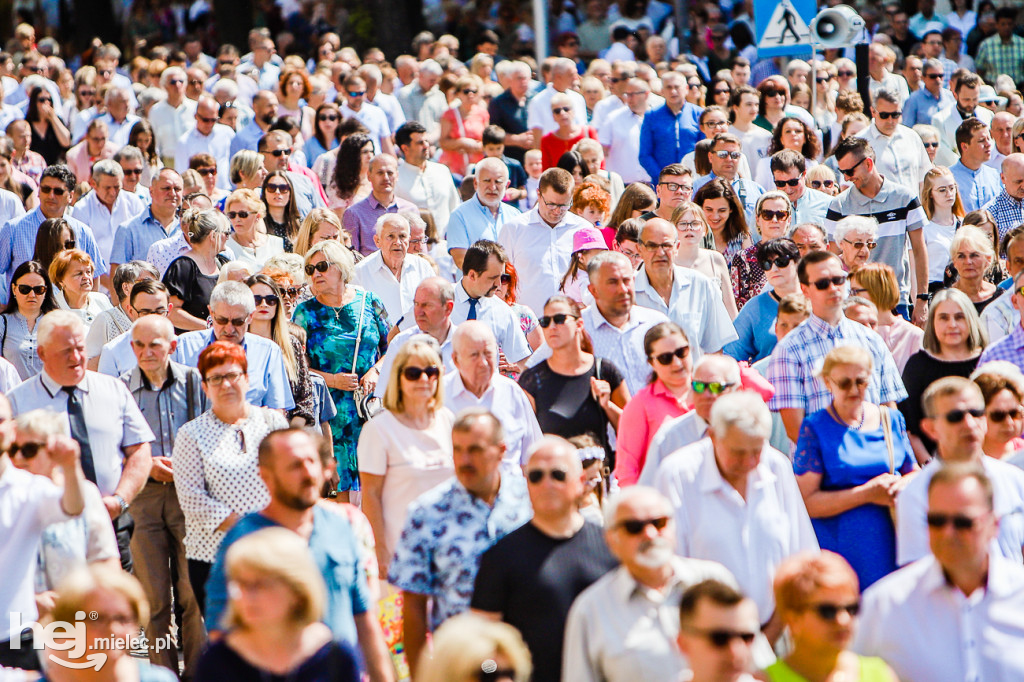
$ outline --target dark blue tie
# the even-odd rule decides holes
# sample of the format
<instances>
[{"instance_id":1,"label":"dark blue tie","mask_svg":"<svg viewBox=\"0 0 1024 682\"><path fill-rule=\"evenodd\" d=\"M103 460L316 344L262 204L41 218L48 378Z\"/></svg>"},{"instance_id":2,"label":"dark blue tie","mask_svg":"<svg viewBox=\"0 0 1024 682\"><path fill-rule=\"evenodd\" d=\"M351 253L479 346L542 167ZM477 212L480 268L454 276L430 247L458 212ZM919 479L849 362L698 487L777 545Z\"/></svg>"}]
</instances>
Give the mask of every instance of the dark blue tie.
<instances>
[{"instance_id":1,"label":"dark blue tie","mask_svg":"<svg viewBox=\"0 0 1024 682\"><path fill-rule=\"evenodd\" d=\"M477 320L477 307L479 298L469 297L469 304L470 308L467 316L467 320Z\"/></svg>"},{"instance_id":2,"label":"dark blue tie","mask_svg":"<svg viewBox=\"0 0 1024 682\"><path fill-rule=\"evenodd\" d=\"M71 437L80 444L81 464L85 478L95 484L97 480L92 452L87 429L83 407L75 393L75 386L66 386L61 389L68 394L67 410L71 431Z\"/></svg>"}]
</instances>

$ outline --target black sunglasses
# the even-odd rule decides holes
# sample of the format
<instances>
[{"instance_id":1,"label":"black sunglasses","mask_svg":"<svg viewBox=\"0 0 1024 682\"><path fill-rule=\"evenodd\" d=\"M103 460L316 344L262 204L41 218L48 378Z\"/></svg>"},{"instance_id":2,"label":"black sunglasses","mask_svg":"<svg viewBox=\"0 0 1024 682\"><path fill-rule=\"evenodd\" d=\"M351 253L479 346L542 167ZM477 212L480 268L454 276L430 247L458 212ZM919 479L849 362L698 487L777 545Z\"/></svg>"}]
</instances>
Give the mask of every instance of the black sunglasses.
<instances>
[{"instance_id":1,"label":"black sunglasses","mask_svg":"<svg viewBox=\"0 0 1024 682\"><path fill-rule=\"evenodd\" d=\"M638 535L642 533L649 524L659 531L665 528L669 520L668 516L654 518L641 520L635 519L630 519L619 522L617 526L625 530L628 535Z\"/></svg>"},{"instance_id":2,"label":"black sunglasses","mask_svg":"<svg viewBox=\"0 0 1024 682\"><path fill-rule=\"evenodd\" d=\"M849 78L855 76L855 72L851 71L838 71L836 76L843 78Z\"/></svg>"},{"instance_id":3,"label":"black sunglasses","mask_svg":"<svg viewBox=\"0 0 1024 682\"><path fill-rule=\"evenodd\" d=\"M748 631L735 631L724 629L711 629L707 630L693 627L683 627L684 630L701 636L708 640L714 648L723 649L729 646L733 640L738 639L742 640L744 644L751 645L756 637L756 633Z\"/></svg>"},{"instance_id":4,"label":"black sunglasses","mask_svg":"<svg viewBox=\"0 0 1024 682\"><path fill-rule=\"evenodd\" d=\"M826 290L831 285L842 286L847 282L848 276L844 273L843 275L839 275L828 278L829 277L818 279L811 283L817 290L822 291Z\"/></svg>"},{"instance_id":5,"label":"black sunglasses","mask_svg":"<svg viewBox=\"0 0 1024 682\"><path fill-rule=\"evenodd\" d=\"M67 193L67 189L62 187L44 186L40 186L38 191L42 194L53 194L58 197L62 196Z\"/></svg>"},{"instance_id":6,"label":"black sunglasses","mask_svg":"<svg viewBox=\"0 0 1024 682\"><path fill-rule=\"evenodd\" d=\"M141 176L142 172L142 169L123 169L123 174L126 176Z\"/></svg>"},{"instance_id":7,"label":"black sunglasses","mask_svg":"<svg viewBox=\"0 0 1024 682\"><path fill-rule=\"evenodd\" d=\"M216 167L211 168L204 168L196 169L198 173L202 176L207 176L216 175L218 171Z\"/></svg>"},{"instance_id":8,"label":"black sunglasses","mask_svg":"<svg viewBox=\"0 0 1024 682\"><path fill-rule=\"evenodd\" d=\"M844 169L840 168L840 172L847 177L852 177L852 176L856 170L868 157L866 156L859 161L848 169Z\"/></svg>"},{"instance_id":9,"label":"black sunglasses","mask_svg":"<svg viewBox=\"0 0 1024 682\"><path fill-rule=\"evenodd\" d=\"M553 321L557 325L563 325L569 318L578 319L575 315L559 313L552 316L542 316L539 320L539 325L543 328L548 328Z\"/></svg>"},{"instance_id":10,"label":"black sunglasses","mask_svg":"<svg viewBox=\"0 0 1024 682\"><path fill-rule=\"evenodd\" d=\"M17 287L19 293L26 296L33 292L40 297L46 293L47 289L46 285L32 286L20 284Z\"/></svg>"},{"instance_id":11,"label":"black sunglasses","mask_svg":"<svg viewBox=\"0 0 1024 682\"><path fill-rule=\"evenodd\" d=\"M861 377L849 378L851 377L845 377L838 380L833 380L833 382L840 391L845 392L849 391L854 385L859 389L863 389L867 387L869 382L868 379Z\"/></svg>"},{"instance_id":12,"label":"black sunglasses","mask_svg":"<svg viewBox=\"0 0 1024 682\"><path fill-rule=\"evenodd\" d=\"M855 602L843 605L828 603L821 603L810 607L822 620L831 621L835 621L841 611L847 613L851 617L856 617L860 612L860 602Z\"/></svg>"},{"instance_id":13,"label":"black sunglasses","mask_svg":"<svg viewBox=\"0 0 1024 682\"><path fill-rule=\"evenodd\" d=\"M785 90L765 90L764 93L765 97L785 96L786 94Z\"/></svg>"},{"instance_id":14,"label":"black sunglasses","mask_svg":"<svg viewBox=\"0 0 1024 682\"><path fill-rule=\"evenodd\" d=\"M507 284L511 283L512 278L510 274L502 274L500 277L500 283L503 284Z\"/></svg>"},{"instance_id":15,"label":"black sunglasses","mask_svg":"<svg viewBox=\"0 0 1024 682\"><path fill-rule=\"evenodd\" d=\"M10 446L9 453L11 458L20 453L23 458L27 460L32 459L37 455L39 451L45 447L44 444L32 442L21 445L15 443Z\"/></svg>"},{"instance_id":16,"label":"black sunglasses","mask_svg":"<svg viewBox=\"0 0 1024 682\"><path fill-rule=\"evenodd\" d=\"M556 108L552 109L552 113L553 115L557 115L561 113L568 112L572 111L571 107L558 107L560 108Z\"/></svg>"},{"instance_id":17,"label":"black sunglasses","mask_svg":"<svg viewBox=\"0 0 1024 682\"><path fill-rule=\"evenodd\" d=\"M877 112L880 119L885 120L892 118L892 119L896 119L902 116L902 111L896 111L894 112Z\"/></svg>"},{"instance_id":18,"label":"black sunglasses","mask_svg":"<svg viewBox=\"0 0 1024 682\"><path fill-rule=\"evenodd\" d=\"M554 469L547 471L540 469L531 469L526 475L528 482L535 485L540 483L544 480L545 476L549 476L553 480L560 483L564 483L567 479L568 474L566 470L558 469Z\"/></svg>"},{"instance_id":19,"label":"black sunglasses","mask_svg":"<svg viewBox=\"0 0 1024 682\"><path fill-rule=\"evenodd\" d=\"M290 193L290 188L288 185L268 184L266 188L267 193L278 194Z\"/></svg>"},{"instance_id":20,"label":"black sunglasses","mask_svg":"<svg viewBox=\"0 0 1024 682\"><path fill-rule=\"evenodd\" d=\"M334 114L322 114L317 117L317 121L335 121L339 120L339 116Z\"/></svg>"},{"instance_id":21,"label":"black sunglasses","mask_svg":"<svg viewBox=\"0 0 1024 682\"><path fill-rule=\"evenodd\" d=\"M690 354L690 349L688 345L686 346L682 346L673 351L650 356L663 366L667 366L671 364L674 358L677 358L683 360Z\"/></svg>"},{"instance_id":22,"label":"black sunglasses","mask_svg":"<svg viewBox=\"0 0 1024 682\"><path fill-rule=\"evenodd\" d=\"M818 189L822 187L830 188L834 186L835 182L832 180L811 180L811 187L814 189Z\"/></svg>"},{"instance_id":23,"label":"black sunglasses","mask_svg":"<svg viewBox=\"0 0 1024 682\"><path fill-rule=\"evenodd\" d=\"M977 519L957 514L951 515L939 513L928 513L926 518L928 526L935 529L940 529L951 523L956 530L965 531L972 530L977 522Z\"/></svg>"},{"instance_id":24,"label":"black sunglasses","mask_svg":"<svg viewBox=\"0 0 1024 682\"><path fill-rule=\"evenodd\" d=\"M789 211L783 210L779 210L777 211L764 209L760 211L760 216L767 220L780 220L778 221L786 220L790 215Z\"/></svg>"},{"instance_id":25,"label":"black sunglasses","mask_svg":"<svg viewBox=\"0 0 1024 682\"><path fill-rule=\"evenodd\" d=\"M331 264L327 261L322 261L315 264L307 264L304 269L307 276L312 276L314 272L326 273Z\"/></svg>"},{"instance_id":26,"label":"black sunglasses","mask_svg":"<svg viewBox=\"0 0 1024 682\"><path fill-rule=\"evenodd\" d=\"M763 271L768 272L774 266L781 269L787 267L792 261L791 257L784 255L773 258L766 258L758 263Z\"/></svg>"},{"instance_id":27,"label":"black sunglasses","mask_svg":"<svg viewBox=\"0 0 1024 682\"><path fill-rule=\"evenodd\" d=\"M253 214L247 211L229 211L224 214L231 220L235 220L233 219L238 218L246 219Z\"/></svg>"},{"instance_id":28,"label":"black sunglasses","mask_svg":"<svg viewBox=\"0 0 1024 682\"><path fill-rule=\"evenodd\" d=\"M1009 410L994 410L988 413L988 418L994 422L1002 422L1010 418L1016 419L1021 417L1022 408L1019 406Z\"/></svg>"},{"instance_id":29,"label":"black sunglasses","mask_svg":"<svg viewBox=\"0 0 1024 682\"><path fill-rule=\"evenodd\" d=\"M431 365L425 368L423 368L408 366L403 369L402 375L409 381L415 381L420 380L421 376L426 375L428 379L436 379L440 374L440 369L436 366Z\"/></svg>"},{"instance_id":30,"label":"black sunglasses","mask_svg":"<svg viewBox=\"0 0 1024 682\"><path fill-rule=\"evenodd\" d=\"M801 177L784 180L774 180L775 185L778 189L786 186L792 187L796 187L801 181Z\"/></svg>"},{"instance_id":31,"label":"black sunglasses","mask_svg":"<svg viewBox=\"0 0 1024 682\"><path fill-rule=\"evenodd\" d=\"M962 422L968 414L975 418L980 418L986 415L985 409L979 408L966 410L958 409L950 411L943 416L944 420L949 423L954 424Z\"/></svg>"},{"instance_id":32,"label":"black sunglasses","mask_svg":"<svg viewBox=\"0 0 1024 682\"><path fill-rule=\"evenodd\" d=\"M268 295L254 295L255 302L257 306L265 303L269 306L277 306L280 300L278 296L273 294Z\"/></svg>"},{"instance_id":33,"label":"black sunglasses","mask_svg":"<svg viewBox=\"0 0 1024 682\"><path fill-rule=\"evenodd\" d=\"M271 151L265 152L272 155L276 157L280 157L288 155L292 153L292 148L285 148L283 149L279 149Z\"/></svg>"},{"instance_id":34,"label":"black sunglasses","mask_svg":"<svg viewBox=\"0 0 1024 682\"><path fill-rule=\"evenodd\" d=\"M936 150L939 146L939 143L937 142L923 142L924 147L927 149L932 148L936 148Z\"/></svg>"}]
</instances>

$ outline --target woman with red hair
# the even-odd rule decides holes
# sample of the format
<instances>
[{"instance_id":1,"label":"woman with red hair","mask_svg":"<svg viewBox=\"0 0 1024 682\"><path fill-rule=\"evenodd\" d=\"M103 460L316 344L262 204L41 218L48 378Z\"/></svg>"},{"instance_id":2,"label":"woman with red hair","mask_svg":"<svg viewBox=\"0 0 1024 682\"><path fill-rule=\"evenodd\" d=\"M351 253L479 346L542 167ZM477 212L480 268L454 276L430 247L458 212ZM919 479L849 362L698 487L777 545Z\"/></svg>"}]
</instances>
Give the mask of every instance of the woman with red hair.
<instances>
[{"instance_id":1,"label":"woman with red hair","mask_svg":"<svg viewBox=\"0 0 1024 682\"><path fill-rule=\"evenodd\" d=\"M518 282L518 275L514 265L509 260L505 265L505 273L501 277L495 295L508 304L519 318L521 328L533 350L538 349L543 342L543 336L540 330L538 318L530 308L517 302Z\"/></svg>"},{"instance_id":2,"label":"woman with red hair","mask_svg":"<svg viewBox=\"0 0 1024 682\"><path fill-rule=\"evenodd\" d=\"M270 502L269 493L258 472L257 453L260 442L272 431L289 427L287 421L278 411L251 405L246 398L248 386L246 353L241 345L218 340L203 350L198 361L203 390L211 408L183 426L176 436L173 453L175 486L186 524L185 546L190 580L202 611L205 604L205 584L220 544L226 532L244 515L260 510Z\"/></svg>"}]
</instances>

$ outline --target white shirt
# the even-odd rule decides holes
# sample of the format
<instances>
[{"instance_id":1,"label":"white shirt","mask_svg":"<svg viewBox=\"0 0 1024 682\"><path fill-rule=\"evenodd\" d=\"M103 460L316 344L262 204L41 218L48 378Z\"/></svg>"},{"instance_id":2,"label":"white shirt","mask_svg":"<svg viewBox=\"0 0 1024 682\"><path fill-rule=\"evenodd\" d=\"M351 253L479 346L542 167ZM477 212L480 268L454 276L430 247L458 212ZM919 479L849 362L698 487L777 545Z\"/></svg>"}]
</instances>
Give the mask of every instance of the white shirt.
<instances>
[{"instance_id":1,"label":"white shirt","mask_svg":"<svg viewBox=\"0 0 1024 682\"><path fill-rule=\"evenodd\" d=\"M414 326L398 333L389 343L384 357L381 362L379 378L373 395L379 398L383 398L395 359L402 346L414 337L426 333ZM456 326L451 323L445 340L440 345L441 357L445 374L458 372L452 359L452 340Z\"/></svg>"},{"instance_id":2,"label":"white shirt","mask_svg":"<svg viewBox=\"0 0 1024 682\"><path fill-rule=\"evenodd\" d=\"M609 94L594 106L589 125L596 129L599 133L610 116L627 107L624 101L618 96L613 94Z\"/></svg>"},{"instance_id":3,"label":"white shirt","mask_svg":"<svg viewBox=\"0 0 1024 682\"><path fill-rule=\"evenodd\" d=\"M158 241L151 245L148 251L146 260L155 266L162 277L171 262L191 249L180 229L176 229L172 236Z\"/></svg>"},{"instance_id":4,"label":"white shirt","mask_svg":"<svg viewBox=\"0 0 1024 682\"><path fill-rule=\"evenodd\" d=\"M558 127L554 120L550 104L551 98L557 93L550 83L546 88L536 95L529 101L527 111L527 128L532 129L540 128L543 134L554 132ZM564 94L568 95L572 101L575 124L584 126L588 125L586 103L582 95L573 90L566 90Z\"/></svg>"},{"instance_id":5,"label":"white shirt","mask_svg":"<svg viewBox=\"0 0 1024 682\"><path fill-rule=\"evenodd\" d=\"M149 111L148 118L154 129L157 146L163 158L171 164L175 163L174 155L178 140L187 132L195 127L195 115L197 102L184 97L182 103L176 108L170 105L166 100L156 103Z\"/></svg>"},{"instance_id":6,"label":"white shirt","mask_svg":"<svg viewBox=\"0 0 1024 682\"><path fill-rule=\"evenodd\" d=\"M423 171L403 160L399 164L395 192L398 197L409 201L421 209L428 210L432 215L440 235L446 234L447 225L451 214L462 202L450 171L446 166L432 161L427 161Z\"/></svg>"},{"instance_id":7,"label":"white shirt","mask_svg":"<svg viewBox=\"0 0 1024 682\"><path fill-rule=\"evenodd\" d=\"M400 103L397 98L393 95L382 92L379 89L372 100L367 97L367 103L379 108L385 113L389 126L390 131L393 133L402 125L406 122L406 118Z\"/></svg>"},{"instance_id":8,"label":"white shirt","mask_svg":"<svg viewBox=\"0 0 1024 682\"><path fill-rule=\"evenodd\" d=\"M878 129L874 121L871 125L855 135L868 140L875 152L876 165L883 176L917 192L926 174L932 166L920 136L907 126L899 125L892 136L885 136Z\"/></svg>"},{"instance_id":9,"label":"white shirt","mask_svg":"<svg viewBox=\"0 0 1024 682\"><path fill-rule=\"evenodd\" d=\"M216 159L218 172L216 186L221 189L227 190L231 189L230 178L230 146L235 134L230 127L217 123L208 136L201 134L196 128L192 128L178 139L174 152L175 170L181 173L188 169L191 156L200 153L209 153Z\"/></svg>"},{"instance_id":10,"label":"white shirt","mask_svg":"<svg viewBox=\"0 0 1024 682\"><path fill-rule=\"evenodd\" d=\"M983 455L981 463L992 482L994 494L994 511L999 520L998 535L991 551L1021 564L1024 541L1024 471L1005 462ZM897 564L906 565L930 554L926 517L928 483L941 465L940 458L934 458L907 485L896 499L897 525L896 531L897 549Z\"/></svg>"},{"instance_id":11,"label":"white shirt","mask_svg":"<svg viewBox=\"0 0 1024 682\"><path fill-rule=\"evenodd\" d=\"M444 377L444 389L445 405L456 415L466 408L485 408L498 418L503 427L506 450L501 466L502 474L523 476L522 468L526 463L526 453L532 445L543 436L534 410L524 390L513 380L496 373L482 397L478 398L465 387L460 373L455 371Z\"/></svg>"},{"instance_id":12,"label":"white shirt","mask_svg":"<svg viewBox=\"0 0 1024 682\"><path fill-rule=\"evenodd\" d=\"M341 116L345 118L354 117L370 130L369 134L374 143L376 153L381 153L383 149L383 141L390 138L393 132L390 127L387 116L381 108L370 105L361 105L359 111L353 110L344 104L339 107Z\"/></svg>"},{"instance_id":13,"label":"white shirt","mask_svg":"<svg viewBox=\"0 0 1024 682\"><path fill-rule=\"evenodd\" d=\"M639 485L653 486L658 469L663 461L678 451L708 436L709 424L697 414L696 410L691 410L682 415L665 421L657 431L648 446L645 463L638 480Z\"/></svg>"},{"instance_id":14,"label":"white shirt","mask_svg":"<svg viewBox=\"0 0 1024 682\"><path fill-rule=\"evenodd\" d=\"M741 142L741 149L749 166L756 167L758 162L767 156L767 151L772 139L772 134L756 125L751 124L749 130L744 132L733 126L729 126L729 132L737 136Z\"/></svg>"},{"instance_id":15,"label":"white shirt","mask_svg":"<svg viewBox=\"0 0 1024 682\"><path fill-rule=\"evenodd\" d=\"M675 511L677 551L680 555L720 562L734 574L742 589L757 604L761 622L768 622L775 608L772 584L776 569L783 560L801 551L817 551L819 546L795 478L790 460L765 442L758 466L748 475L746 500L721 475L710 439L704 439L675 454L663 462L655 477L655 487L669 499Z\"/></svg>"},{"instance_id":16,"label":"white shirt","mask_svg":"<svg viewBox=\"0 0 1024 682\"><path fill-rule=\"evenodd\" d=\"M648 182L652 179L639 162L639 143L640 129L644 118L644 114L636 114L627 107L621 107L607 117L599 132L599 142L608 149L605 166L609 170L619 173L624 183L641 182Z\"/></svg>"},{"instance_id":17,"label":"white shirt","mask_svg":"<svg viewBox=\"0 0 1024 682\"><path fill-rule=\"evenodd\" d=\"M412 254L406 254L402 263L401 278L397 279L391 270L385 263L379 249L356 264L353 283L377 295L385 306L389 320L398 321L406 310L411 309L416 289L423 280L435 275L429 263L424 259Z\"/></svg>"},{"instance_id":18,"label":"white shirt","mask_svg":"<svg viewBox=\"0 0 1024 682\"><path fill-rule=\"evenodd\" d=\"M892 73L886 73L882 81L877 81L869 75L869 93L872 101L879 90L883 89L887 89L899 94L901 107L905 104L910 95L909 85L905 79L900 75Z\"/></svg>"},{"instance_id":19,"label":"white shirt","mask_svg":"<svg viewBox=\"0 0 1024 682\"><path fill-rule=\"evenodd\" d=\"M561 279L569 266L573 247L573 236L580 227L593 227L589 221L567 211L555 227L550 226L539 216L539 208L535 206L531 211L507 220L500 232L497 240L502 246L518 272L520 288L518 302L532 309L538 316L543 314L543 307L548 298L558 293Z\"/></svg>"},{"instance_id":20,"label":"white shirt","mask_svg":"<svg viewBox=\"0 0 1024 682\"><path fill-rule=\"evenodd\" d=\"M853 648L859 654L882 657L903 682L992 682L1024 679L1024 568L1015 562L990 554L987 584L968 596L948 583L940 565L933 556L929 555L879 580L865 592Z\"/></svg>"},{"instance_id":21,"label":"white shirt","mask_svg":"<svg viewBox=\"0 0 1024 682\"><path fill-rule=\"evenodd\" d=\"M477 320L488 325L494 334L500 350L504 352L509 362L516 363L530 356L532 352L521 326L518 314L502 300L494 296L486 296L478 299L476 306ZM452 324L456 326L467 320L470 308L469 295L461 282L455 285L454 307L450 319Z\"/></svg>"},{"instance_id":22,"label":"white shirt","mask_svg":"<svg viewBox=\"0 0 1024 682\"><path fill-rule=\"evenodd\" d=\"M693 269L673 265L673 283L668 305L650 283L644 267L640 268L635 277L636 304L661 312L683 329L690 341L692 360L695 366L704 353L716 353L738 337L724 304L718 283Z\"/></svg>"},{"instance_id":23,"label":"white shirt","mask_svg":"<svg viewBox=\"0 0 1024 682\"><path fill-rule=\"evenodd\" d=\"M121 147L127 145L131 130L140 119L139 117L133 114L128 114L121 123L116 122L110 114L106 113L99 118L106 123L108 128L109 140Z\"/></svg>"},{"instance_id":24,"label":"white shirt","mask_svg":"<svg viewBox=\"0 0 1024 682\"><path fill-rule=\"evenodd\" d=\"M105 261L109 262L115 233L118 227L130 220L147 208L142 200L134 194L126 191L119 191L111 211L98 198L97 192L93 190L76 203L73 208L73 217L91 227L98 247ZM97 277L107 273L96 273Z\"/></svg>"},{"instance_id":25,"label":"white shirt","mask_svg":"<svg viewBox=\"0 0 1024 682\"><path fill-rule=\"evenodd\" d=\"M670 320L663 313L638 305L632 307L629 320L621 329L613 326L603 317L596 304L587 307L582 313L585 328L591 338L594 347L593 354L598 357L604 358L613 363L623 375L632 396L647 384L651 371L644 348L643 340L647 331L655 325Z\"/></svg>"}]
</instances>

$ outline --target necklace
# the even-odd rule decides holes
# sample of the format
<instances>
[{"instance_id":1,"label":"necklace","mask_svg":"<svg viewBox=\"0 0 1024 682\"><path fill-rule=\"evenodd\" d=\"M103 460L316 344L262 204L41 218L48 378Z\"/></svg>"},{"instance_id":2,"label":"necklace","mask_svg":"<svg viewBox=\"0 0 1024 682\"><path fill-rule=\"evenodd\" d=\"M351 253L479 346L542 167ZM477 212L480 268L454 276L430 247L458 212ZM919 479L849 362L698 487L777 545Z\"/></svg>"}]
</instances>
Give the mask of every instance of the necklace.
<instances>
[{"instance_id":1,"label":"necklace","mask_svg":"<svg viewBox=\"0 0 1024 682\"><path fill-rule=\"evenodd\" d=\"M853 429L860 430L864 424L866 416L866 410L862 404L859 422L855 426L839 415L833 404L829 408L832 412L833 416L841 423Z\"/></svg>"}]
</instances>

